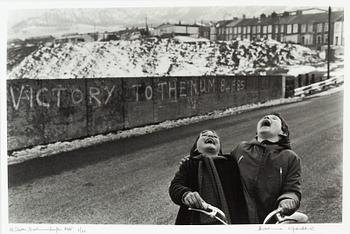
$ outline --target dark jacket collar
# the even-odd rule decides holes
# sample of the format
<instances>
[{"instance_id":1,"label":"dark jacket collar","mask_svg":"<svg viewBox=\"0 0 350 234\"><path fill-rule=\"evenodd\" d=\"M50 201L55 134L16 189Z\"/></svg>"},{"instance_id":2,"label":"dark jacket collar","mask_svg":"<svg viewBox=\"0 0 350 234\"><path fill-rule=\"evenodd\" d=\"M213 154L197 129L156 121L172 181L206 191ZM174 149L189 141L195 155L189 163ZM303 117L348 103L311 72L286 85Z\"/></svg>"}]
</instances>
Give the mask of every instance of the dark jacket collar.
<instances>
[{"instance_id":1,"label":"dark jacket collar","mask_svg":"<svg viewBox=\"0 0 350 234\"><path fill-rule=\"evenodd\" d=\"M279 141L277 142L271 142L267 140L260 142L255 138L248 143L251 143L249 144L256 145L267 148L274 149L278 150L291 149L290 142Z\"/></svg>"},{"instance_id":2,"label":"dark jacket collar","mask_svg":"<svg viewBox=\"0 0 350 234\"><path fill-rule=\"evenodd\" d=\"M205 156L202 154L198 154L196 155L190 155L189 157L193 159L201 159L209 156ZM227 159L227 156L225 155L221 155L223 154L216 156L211 157L215 160L216 159Z\"/></svg>"}]
</instances>

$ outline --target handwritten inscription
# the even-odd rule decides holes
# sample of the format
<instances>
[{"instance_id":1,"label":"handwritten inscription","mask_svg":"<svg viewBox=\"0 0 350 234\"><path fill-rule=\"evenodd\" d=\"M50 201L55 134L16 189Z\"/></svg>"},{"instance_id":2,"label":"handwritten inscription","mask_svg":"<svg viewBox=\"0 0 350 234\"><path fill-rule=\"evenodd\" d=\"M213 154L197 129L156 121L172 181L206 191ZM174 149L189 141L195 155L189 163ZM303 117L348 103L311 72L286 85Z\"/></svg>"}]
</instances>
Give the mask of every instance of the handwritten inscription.
<instances>
[{"instance_id":1,"label":"handwritten inscription","mask_svg":"<svg viewBox=\"0 0 350 234\"><path fill-rule=\"evenodd\" d=\"M108 87L88 87L86 93L82 90L78 88L73 89L69 89L64 87L55 87L50 89L46 87L41 88L36 90L32 87L23 85L18 89L16 89L12 86L9 87L10 96L13 108L17 111L24 102L29 103L30 108L33 108L35 104L38 106L48 108L55 106L59 108L62 104L62 96L68 96L69 101L74 105L80 105L87 96L87 100L88 104L100 106L108 104L112 96L116 86Z\"/></svg>"},{"instance_id":2,"label":"handwritten inscription","mask_svg":"<svg viewBox=\"0 0 350 234\"><path fill-rule=\"evenodd\" d=\"M43 226L33 226L27 225L25 226L11 226L9 229L10 232L21 232L25 233L32 232L43 232L48 233L46 232L61 233L86 233L86 229L80 226L66 226L62 225L58 226L47 226L49 227Z\"/></svg>"},{"instance_id":3,"label":"handwritten inscription","mask_svg":"<svg viewBox=\"0 0 350 234\"><path fill-rule=\"evenodd\" d=\"M228 79L210 78L212 79L186 80L182 80L178 81L173 79L169 79L169 81L160 82L153 85L149 85L135 84L131 86L133 90L136 102L143 100L149 101L153 99L155 93L158 94L160 101L171 100L175 101L179 98L184 98L188 97L197 96L201 94L205 94L218 92L225 93L223 92L229 93L241 91L246 89L246 83L244 79Z\"/></svg>"},{"instance_id":4,"label":"handwritten inscription","mask_svg":"<svg viewBox=\"0 0 350 234\"><path fill-rule=\"evenodd\" d=\"M62 84L55 87L42 87L38 88L30 85L23 85L17 86L13 85L9 85L8 92L8 98L14 110L18 111L23 105L27 105L31 108L37 107L50 108L56 107L59 108L63 105L75 106L84 104L97 106L99 107L108 104L112 98L115 98L114 94L116 89L116 85L110 86L92 86L84 88L80 88L64 87ZM229 78L225 78L211 77L213 78L182 79L178 80L173 78L149 84L136 83L123 88L121 95L127 92L131 94L132 101L153 101L157 96L157 100L163 101L167 100L176 102L178 99L197 96L205 94L220 93L232 93L242 91L247 89L246 84L246 79L237 77Z\"/></svg>"},{"instance_id":5,"label":"handwritten inscription","mask_svg":"<svg viewBox=\"0 0 350 234\"><path fill-rule=\"evenodd\" d=\"M299 226L289 226L288 229L289 230L293 232L300 231L314 231L314 226L307 226L301 225Z\"/></svg>"},{"instance_id":6,"label":"handwritten inscription","mask_svg":"<svg viewBox=\"0 0 350 234\"><path fill-rule=\"evenodd\" d=\"M303 231L315 231L315 230L314 226L310 225L307 225L297 224L295 225L262 225L258 227L258 231L288 231L294 233L294 232Z\"/></svg>"}]
</instances>

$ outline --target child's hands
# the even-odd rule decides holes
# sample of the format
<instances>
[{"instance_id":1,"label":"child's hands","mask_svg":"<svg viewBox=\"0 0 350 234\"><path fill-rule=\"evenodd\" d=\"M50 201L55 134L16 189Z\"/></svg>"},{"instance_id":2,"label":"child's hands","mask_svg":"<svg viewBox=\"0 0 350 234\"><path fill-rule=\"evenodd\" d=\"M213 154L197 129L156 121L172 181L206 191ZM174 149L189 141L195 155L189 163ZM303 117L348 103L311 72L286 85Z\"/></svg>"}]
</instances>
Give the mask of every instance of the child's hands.
<instances>
[{"instance_id":1,"label":"child's hands","mask_svg":"<svg viewBox=\"0 0 350 234\"><path fill-rule=\"evenodd\" d=\"M292 199L282 199L279 204L279 208L281 209L281 213L288 216L293 214L298 208L298 202L296 200Z\"/></svg>"},{"instance_id":2,"label":"child's hands","mask_svg":"<svg viewBox=\"0 0 350 234\"><path fill-rule=\"evenodd\" d=\"M183 203L188 206L192 208L203 209L203 210L207 209L208 205L201 197L198 192L188 192L184 194L183 199Z\"/></svg>"}]
</instances>

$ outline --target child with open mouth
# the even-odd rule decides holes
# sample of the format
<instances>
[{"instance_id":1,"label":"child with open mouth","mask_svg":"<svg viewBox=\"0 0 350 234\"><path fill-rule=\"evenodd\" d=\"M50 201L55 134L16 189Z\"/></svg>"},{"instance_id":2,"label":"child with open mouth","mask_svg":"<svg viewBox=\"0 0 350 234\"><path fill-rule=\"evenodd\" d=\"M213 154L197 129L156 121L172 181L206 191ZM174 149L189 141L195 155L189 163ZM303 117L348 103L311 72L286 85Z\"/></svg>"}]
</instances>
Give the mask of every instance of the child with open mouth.
<instances>
[{"instance_id":1,"label":"child with open mouth","mask_svg":"<svg viewBox=\"0 0 350 234\"><path fill-rule=\"evenodd\" d=\"M239 173L237 165L235 161L232 157L228 157L222 154L221 144L220 139L216 132L212 130L205 130L200 133L190 151L189 159L181 164L173 179L169 188L169 194L174 203L180 206L180 208L176 219L175 224L221 224L217 220L194 211L187 209L190 207L205 210L208 208L209 204L218 208L224 213L219 217L229 224L238 223L243 224L248 222L248 215Z\"/></svg>"}]
</instances>

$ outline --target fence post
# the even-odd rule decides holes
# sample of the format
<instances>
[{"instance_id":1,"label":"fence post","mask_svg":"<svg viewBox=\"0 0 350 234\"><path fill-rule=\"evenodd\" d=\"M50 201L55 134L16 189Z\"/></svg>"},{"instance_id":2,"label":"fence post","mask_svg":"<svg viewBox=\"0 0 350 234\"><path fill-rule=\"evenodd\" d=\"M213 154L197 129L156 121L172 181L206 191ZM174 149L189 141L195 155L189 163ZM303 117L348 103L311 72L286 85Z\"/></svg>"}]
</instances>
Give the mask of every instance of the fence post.
<instances>
[{"instance_id":1,"label":"fence post","mask_svg":"<svg viewBox=\"0 0 350 234\"><path fill-rule=\"evenodd\" d=\"M125 87L124 78L121 78L121 87L122 85L121 93L121 97L123 105L122 111L122 115L124 126L124 128L128 128L129 124L129 123L126 122L126 101L125 94L126 96Z\"/></svg>"},{"instance_id":2,"label":"fence post","mask_svg":"<svg viewBox=\"0 0 350 234\"><path fill-rule=\"evenodd\" d=\"M282 75L282 98L285 98L286 90L286 76L284 75Z\"/></svg>"}]
</instances>

